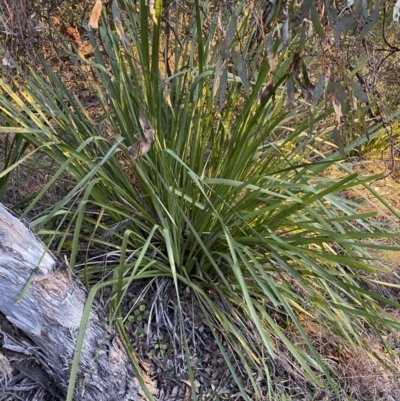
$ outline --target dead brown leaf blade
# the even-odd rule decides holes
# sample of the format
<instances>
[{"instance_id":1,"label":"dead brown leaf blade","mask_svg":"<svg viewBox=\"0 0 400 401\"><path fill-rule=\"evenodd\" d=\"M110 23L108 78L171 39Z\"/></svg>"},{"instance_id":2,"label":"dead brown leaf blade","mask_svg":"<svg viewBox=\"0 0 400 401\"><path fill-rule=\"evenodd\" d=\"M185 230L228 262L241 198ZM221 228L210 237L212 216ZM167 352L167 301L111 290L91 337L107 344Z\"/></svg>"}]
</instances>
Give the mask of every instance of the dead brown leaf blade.
<instances>
[{"instance_id":1,"label":"dead brown leaf blade","mask_svg":"<svg viewBox=\"0 0 400 401\"><path fill-rule=\"evenodd\" d=\"M120 10L118 4L117 0L112 1L112 11L115 27L118 35L123 45L130 45L130 43L128 39L125 34L122 23Z\"/></svg>"},{"instance_id":2,"label":"dead brown leaf blade","mask_svg":"<svg viewBox=\"0 0 400 401\"><path fill-rule=\"evenodd\" d=\"M96 2L94 6L90 15L89 24L88 24L91 29L98 29L98 25L102 10L102 1L100 0L96 0Z\"/></svg>"},{"instance_id":3,"label":"dead brown leaf blade","mask_svg":"<svg viewBox=\"0 0 400 401\"><path fill-rule=\"evenodd\" d=\"M154 137L153 129L151 127L149 123L142 114L139 117L139 122L143 131L144 138L140 139L128 148L128 152L132 159L132 160L136 160L138 156L143 156L148 153L151 147Z\"/></svg>"}]
</instances>

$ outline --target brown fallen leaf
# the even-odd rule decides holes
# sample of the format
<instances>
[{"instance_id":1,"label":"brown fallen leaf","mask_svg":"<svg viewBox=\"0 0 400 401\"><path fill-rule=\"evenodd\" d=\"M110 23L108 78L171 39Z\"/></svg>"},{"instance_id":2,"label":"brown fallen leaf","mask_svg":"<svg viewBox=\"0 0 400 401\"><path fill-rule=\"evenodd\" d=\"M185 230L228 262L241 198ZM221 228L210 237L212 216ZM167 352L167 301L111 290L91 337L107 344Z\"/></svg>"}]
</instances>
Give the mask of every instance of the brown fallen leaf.
<instances>
[{"instance_id":1,"label":"brown fallen leaf","mask_svg":"<svg viewBox=\"0 0 400 401\"><path fill-rule=\"evenodd\" d=\"M139 154L141 142L139 139L138 141L133 144L135 145L133 145L128 148L128 152L132 159L132 160L136 160Z\"/></svg>"},{"instance_id":2,"label":"brown fallen leaf","mask_svg":"<svg viewBox=\"0 0 400 401\"><path fill-rule=\"evenodd\" d=\"M184 401L190 401L191 397L191 391L189 386L186 386L185 390Z\"/></svg>"},{"instance_id":3,"label":"brown fallen leaf","mask_svg":"<svg viewBox=\"0 0 400 401\"><path fill-rule=\"evenodd\" d=\"M128 152L132 159L133 160L137 160L135 159L139 156L143 156L148 153L151 147L151 141L149 141L145 138L146 139L136 141L133 145L128 148Z\"/></svg>"},{"instance_id":4,"label":"brown fallen leaf","mask_svg":"<svg viewBox=\"0 0 400 401\"><path fill-rule=\"evenodd\" d=\"M139 155L143 156L149 152L151 145L151 141L150 141L146 139L141 142L141 154Z\"/></svg>"},{"instance_id":5,"label":"brown fallen leaf","mask_svg":"<svg viewBox=\"0 0 400 401\"><path fill-rule=\"evenodd\" d=\"M139 120L139 121L144 133L144 137L145 137L147 141L151 143L153 140L153 131L150 125L143 115L141 114L140 113Z\"/></svg>"},{"instance_id":6,"label":"brown fallen leaf","mask_svg":"<svg viewBox=\"0 0 400 401\"><path fill-rule=\"evenodd\" d=\"M343 122L344 116L342 110L342 106L340 102L336 97L335 94L331 94L330 99L332 103L336 116L337 122L337 127L340 127Z\"/></svg>"},{"instance_id":7,"label":"brown fallen leaf","mask_svg":"<svg viewBox=\"0 0 400 401\"><path fill-rule=\"evenodd\" d=\"M191 381L183 379L180 379L180 381L184 383L189 387L190 387L191 389L192 385ZM197 391L200 387L200 384L198 380L194 380L193 384Z\"/></svg>"},{"instance_id":8,"label":"brown fallen leaf","mask_svg":"<svg viewBox=\"0 0 400 401\"><path fill-rule=\"evenodd\" d=\"M91 29L98 29L98 23L101 15L102 9L102 4L101 0L96 0L96 2L94 6L90 15L89 24L88 24Z\"/></svg>"},{"instance_id":9,"label":"brown fallen leaf","mask_svg":"<svg viewBox=\"0 0 400 401\"><path fill-rule=\"evenodd\" d=\"M10 59L10 54L7 50L4 54L3 58L2 59L2 64L7 67L9 68L13 68L15 67L11 64Z\"/></svg>"},{"instance_id":10,"label":"brown fallen leaf","mask_svg":"<svg viewBox=\"0 0 400 401\"><path fill-rule=\"evenodd\" d=\"M136 160L137 157L142 156L148 153L151 147L154 137L153 129L151 127L149 123L141 113L139 117L139 122L143 131L144 138L137 141L131 146L128 148L128 152L132 159L132 160Z\"/></svg>"}]
</instances>

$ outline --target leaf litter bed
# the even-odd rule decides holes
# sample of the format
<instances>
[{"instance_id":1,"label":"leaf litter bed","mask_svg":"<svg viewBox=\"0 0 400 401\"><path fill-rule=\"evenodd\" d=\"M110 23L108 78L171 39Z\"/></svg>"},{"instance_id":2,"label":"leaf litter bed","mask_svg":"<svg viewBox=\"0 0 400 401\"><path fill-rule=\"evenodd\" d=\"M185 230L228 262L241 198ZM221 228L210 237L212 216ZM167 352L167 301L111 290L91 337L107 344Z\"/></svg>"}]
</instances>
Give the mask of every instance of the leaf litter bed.
<instances>
[{"instance_id":1,"label":"leaf litter bed","mask_svg":"<svg viewBox=\"0 0 400 401\"><path fill-rule=\"evenodd\" d=\"M239 398L237 387L225 365L223 357L200 309L193 304L192 297L188 288L182 290L180 295L181 299L180 305L184 319L185 341L179 320L176 296L173 282L168 279L159 279L150 283L143 288L141 283L137 283L130 292L131 301L126 304L125 308L129 314L125 324L130 337L133 348L137 351L137 355L142 367L149 377L153 377L159 391L158 400L190 400L192 384L200 400L219 400ZM193 373L193 383L189 380L189 363ZM190 353L189 362L185 354L185 344Z\"/></svg>"}]
</instances>

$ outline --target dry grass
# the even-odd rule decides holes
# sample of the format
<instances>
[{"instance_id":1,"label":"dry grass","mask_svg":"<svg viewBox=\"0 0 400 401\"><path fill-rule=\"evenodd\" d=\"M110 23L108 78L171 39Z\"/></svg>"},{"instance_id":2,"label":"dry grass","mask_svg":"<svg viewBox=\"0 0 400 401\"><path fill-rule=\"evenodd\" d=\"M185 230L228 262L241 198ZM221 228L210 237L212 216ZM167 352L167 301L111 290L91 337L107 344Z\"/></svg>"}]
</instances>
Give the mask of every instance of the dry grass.
<instances>
[{"instance_id":1,"label":"dry grass","mask_svg":"<svg viewBox=\"0 0 400 401\"><path fill-rule=\"evenodd\" d=\"M317 322L308 318L303 318L301 322L314 347L318 350L327 366L337 373L338 384L342 394L340 400L349 396L354 400L389 400L393 401L400 399L400 383L399 379L400 371L400 355L394 357L388 354L376 337L365 331L362 336L364 346L357 346L353 349L339 336ZM293 341L307 349L301 336L293 335ZM395 334L394 345L399 350L399 336ZM385 369L376 358L380 359L389 368ZM333 394L329 394L330 401L338 398Z\"/></svg>"},{"instance_id":2,"label":"dry grass","mask_svg":"<svg viewBox=\"0 0 400 401\"><path fill-rule=\"evenodd\" d=\"M59 167L41 152L34 152L34 148L31 144L26 151L24 156L31 155L13 171L11 179L5 196L2 203L8 207L16 209L16 211L23 211L35 195L41 191L49 182ZM47 208L53 205L69 192L73 186L73 182L65 172L45 193L40 202L30 213L31 216L35 216ZM5 137L0 137L0 149L3 149ZM0 160L0 172L2 168L2 160Z\"/></svg>"}]
</instances>

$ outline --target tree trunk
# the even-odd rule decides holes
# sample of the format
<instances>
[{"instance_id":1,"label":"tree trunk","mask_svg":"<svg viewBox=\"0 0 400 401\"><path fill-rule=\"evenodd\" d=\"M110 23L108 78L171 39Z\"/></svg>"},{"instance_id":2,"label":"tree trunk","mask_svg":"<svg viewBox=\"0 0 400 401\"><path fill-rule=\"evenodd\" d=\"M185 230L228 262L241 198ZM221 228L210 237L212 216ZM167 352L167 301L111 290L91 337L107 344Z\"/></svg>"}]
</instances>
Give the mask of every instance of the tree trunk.
<instances>
[{"instance_id":1,"label":"tree trunk","mask_svg":"<svg viewBox=\"0 0 400 401\"><path fill-rule=\"evenodd\" d=\"M46 359L47 371L65 396L67 390L71 366L87 293L85 289L66 264L58 262L45 248L43 244L23 223L13 216L0 204L0 310L12 324L25 333L38 348L37 353L41 360ZM145 399L139 392L139 387L124 349L119 339L107 325L108 319L105 311L98 303L94 303L88 322L80 360L74 396L77 400L100 401L133 401ZM20 304L16 301L34 270L34 276Z\"/></svg>"}]
</instances>

